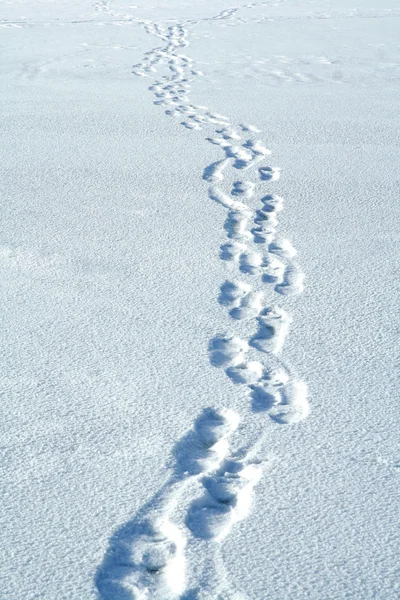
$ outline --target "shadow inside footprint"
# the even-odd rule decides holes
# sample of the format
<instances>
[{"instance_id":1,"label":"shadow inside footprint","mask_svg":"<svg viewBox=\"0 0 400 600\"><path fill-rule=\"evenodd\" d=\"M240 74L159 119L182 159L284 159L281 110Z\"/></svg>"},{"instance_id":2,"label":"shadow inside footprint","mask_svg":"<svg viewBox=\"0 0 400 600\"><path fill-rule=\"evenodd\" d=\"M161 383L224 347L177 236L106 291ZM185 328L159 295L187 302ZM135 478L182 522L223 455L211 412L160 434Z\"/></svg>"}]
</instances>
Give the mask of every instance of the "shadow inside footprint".
<instances>
[{"instance_id":1,"label":"shadow inside footprint","mask_svg":"<svg viewBox=\"0 0 400 600\"><path fill-rule=\"evenodd\" d=\"M228 409L205 408L195 421L192 429L178 441L173 450L172 473L171 477L149 501L128 521L116 530L111 536L102 562L95 575L95 583L101 600L134 600L140 597L152 597L155 589L158 595L165 583L166 572L170 571L167 578L171 586L171 573L183 572L184 554L185 539L181 532L169 519L168 513L163 511L172 489L191 476L214 471L220 465L221 459L220 452L223 448L220 443L238 426L238 416ZM173 577L174 597L181 597L181 580ZM170 596L166 588L166 598Z\"/></svg>"},{"instance_id":2,"label":"shadow inside footprint","mask_svg":"<svg viewBox=\"0 0 400 600\"><path fill-rule=\"evenodd\" d=\"M218 299L219 303L224 306L228 306L232 304L237 298L238 291L237 293L238 288L237 284L227 280L221 285L220 292Z\"/></svg>"},{"instance_id":3,"label":"shadow inside footprint","mask_svg":"<svg viewBox=\"0 0 400 600\"><path fill-rule=\"evenodd\" d=\"M250 397L252 402L251 407L253 412L257 413L260 412L264 412L269 410L275 405L276 401L275 396L270 393L264 388L260 386L251 386L251 390Z\"/></svg>"}]
</instances>

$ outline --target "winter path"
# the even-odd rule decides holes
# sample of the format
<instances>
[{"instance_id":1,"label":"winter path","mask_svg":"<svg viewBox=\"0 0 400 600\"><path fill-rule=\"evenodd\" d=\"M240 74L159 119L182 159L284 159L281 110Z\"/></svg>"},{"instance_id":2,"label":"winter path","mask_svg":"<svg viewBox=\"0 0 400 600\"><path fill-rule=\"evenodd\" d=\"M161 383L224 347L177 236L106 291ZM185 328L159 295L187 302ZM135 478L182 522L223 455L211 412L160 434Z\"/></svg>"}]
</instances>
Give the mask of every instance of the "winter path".
<instances>
[{"instance_id":1,"label":"winter path","mask_svg":"<svg viewBox=\"0 0 400 600\"><path fill-rule=\"evenodd\" d=\"M232 330L215 336L209 343L210 361L213 366L223 368L232 382L240 386L249 400L249 412L265 413L278 424L289 425L302 421L309 413L306 383L298 379L281 357L292 319L282 306L285 297L300 294L303 290L303 272L296 260L297 253L290 240L279 235L278 216L284 207L284 199L273 192L280 178L280 168L270 163L271 151L259 137L260 131L254 124L233 124L228 117L205 106L193 105L190 100L191 82L201 74L184 50L189 44L189 32L198 22L193 21L168 25L139 20L148 33L160 39L163 44L146 53L144 59L133 67L134 75L152 79L149 89L154 95L154 104L187 129L205 132L205 141L221 149L222 158L205 167L202 177L209 185L209 197L226 210L225 230L228 241L221 246L220 256L227 264L230 279L221 284L220 303L227 307L232 321ZM261 459L258 455L265 441L262 424L257 437L246 432L246 414L240 416L231 412L229 406L221 412L210 406L195 422L194 429L177 447L175 474L135 517L114 534L96 581L102 600L111 600L119 598L171 600L180 598L219 599L242 598L219 572L224 572L220 547L235 523L247 518L251 508L253 491L262 475ZM203 570L193 587L194 576L186 558L188 547L197 540L202 540ZM109 2L97 4L98 8L113 17L136 20L134 16L115 13ZM229 436L237 427L241 419L243 423L235 450L229 446ZM231 9L204 20L232 19L239 9ZM212 544L213 561L209 562L207 544ZM240 328L242 322L253 330L250 335ZM267 305L276 295L280 304Z\"/></svg>"}]
</instances>

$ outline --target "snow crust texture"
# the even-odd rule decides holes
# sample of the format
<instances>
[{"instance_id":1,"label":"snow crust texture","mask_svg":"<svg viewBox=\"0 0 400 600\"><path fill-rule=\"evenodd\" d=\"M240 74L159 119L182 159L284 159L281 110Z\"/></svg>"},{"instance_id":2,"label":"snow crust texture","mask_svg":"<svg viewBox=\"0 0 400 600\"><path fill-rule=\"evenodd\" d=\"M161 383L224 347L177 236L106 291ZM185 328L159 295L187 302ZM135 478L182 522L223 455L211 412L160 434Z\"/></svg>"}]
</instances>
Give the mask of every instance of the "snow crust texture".
<instances>
[{"instance_id":1,"label":"snow crust texture","mask_svg":"<svg viewBox=\"0 0 400 600\"><path fill-rule=\"evenodd\" d=\"M260 137L260 129L254 124L231 122L230 118L205 106L193 105L190 99L191 81L201 74L184 50L188 45L189 30L197 24L196 20L166 25L115 12L108 1L98 3L97 9L115 17L135 20L145 28L146 32L160 40L160 45L146 53L142 61L132 67L133 74L150 79L149 89L154 95L154 103L185 128L204 133L205 140L221 150L221 158L205 167L202 177L209 185L208 196L226 211L225 230L227 239L220 248L220 258L227 263L227 278L221 285L218 301L229 311L232 325L229 331L216 334L209 342L210 363L223 369L232 382L241 387L248 400L248 413L266 413L276 424L289 425L303 421L309 414L306 383L298 378L283 358L284 343L290 329L291 317L282 305L286 296L296 296L304 290L304 276L291 241L279 235L279 213L284 209L284 199L274 191L282 171L270 161L271 151ZM234 526L249 514L254 490L262 475L263 464L258 455L265 434L242 435L235 449L230 437L247 415L239 415L227 408L220 410L210 407L200 415L187 435L175 448L174 475L135 517L114 534L95 580L102 600L234 599L245 598L230 586L222 561L222 545ZM194 552L202 552L203 571L198 577L198 585L187 589L186 573L190 566L188 556ZM215 15L212 20L230 19L238 9L230 9ZM269 288L276 294L276 305L266 305L265 293ZM189 552L188 546L202 540L203 546Z\"/></svg>"}]
</instances>

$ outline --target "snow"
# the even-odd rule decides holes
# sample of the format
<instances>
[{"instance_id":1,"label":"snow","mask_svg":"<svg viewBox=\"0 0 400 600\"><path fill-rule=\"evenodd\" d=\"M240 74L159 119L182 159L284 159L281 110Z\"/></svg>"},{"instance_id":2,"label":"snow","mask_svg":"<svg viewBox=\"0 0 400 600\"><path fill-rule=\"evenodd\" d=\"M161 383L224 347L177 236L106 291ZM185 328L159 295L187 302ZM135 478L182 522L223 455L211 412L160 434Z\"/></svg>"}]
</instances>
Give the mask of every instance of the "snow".
<instances>
[{"instance_id":1,"label":"snow","mask_svg":"<svg viewBox=\"0 0 400 600\"><path fill-rule=\"evenodd\" d=\"M0 258L2 323L1 406L2 483L0 597L5 600L306 600L394 600L400 593L398 517L400 464L398 392L399 192L400 9L395 0L269 0L232 5L229 0L73 1L28 0L3 3L1 87L3 143Z\"/></svg>"}]
</instances>

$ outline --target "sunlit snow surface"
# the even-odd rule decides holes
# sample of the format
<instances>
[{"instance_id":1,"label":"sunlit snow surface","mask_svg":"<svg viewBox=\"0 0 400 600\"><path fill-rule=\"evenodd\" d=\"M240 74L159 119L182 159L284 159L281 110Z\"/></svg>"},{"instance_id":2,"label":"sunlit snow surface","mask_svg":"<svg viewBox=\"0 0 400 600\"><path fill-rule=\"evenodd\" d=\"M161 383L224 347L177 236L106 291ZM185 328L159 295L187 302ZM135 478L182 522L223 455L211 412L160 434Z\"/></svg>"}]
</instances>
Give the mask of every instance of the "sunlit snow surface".
<instances>
[{"instance_id":1,"label":"sunlit snow surface","mask_svg":"<svg viewBox=\"0 0 400 600\"><path fill-rule=\"evenodd\" d=\"M400 593L398 517L400 464L399 431L399 205L400 7L395 0L264 0L235 5L228 0L50 1L3 1L1 17L2 186L0 255L2 336L1 353L1 473L2 479L0 599L16 600L395 600Z\"/></svg>"}]
</instances>

